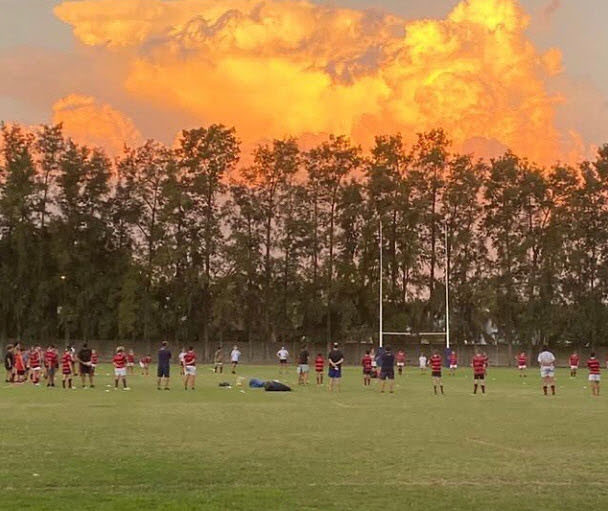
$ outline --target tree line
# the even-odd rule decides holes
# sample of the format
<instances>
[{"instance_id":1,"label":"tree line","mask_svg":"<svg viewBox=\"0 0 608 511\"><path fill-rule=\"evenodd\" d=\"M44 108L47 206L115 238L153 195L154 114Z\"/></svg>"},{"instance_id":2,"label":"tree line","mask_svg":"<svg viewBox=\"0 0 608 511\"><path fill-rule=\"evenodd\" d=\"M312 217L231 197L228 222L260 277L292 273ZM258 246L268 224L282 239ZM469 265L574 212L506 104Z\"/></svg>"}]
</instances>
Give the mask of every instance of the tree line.
<instances>
[{"instance_id":1,"label":"tree line","mask_svg":"<svg viewBox=\"0 0 608 511\"><path fill-rule=\"evenodd\" d=\"M174 148L151 140L112 159L102 149L83 146L64 136L61 126L41 126L35 133L18 125L1 125L0 168L0 335L3 340L102 339L142 340L161 339L209 344L221 342L263 342L272 350L272 343L305 338L317 342L377 339L379 271L379 225L383 232L384 330L441 331L445 328L445 254L449 258L451 334L455 342L491 341L528 345L543 342L604 343L608 332L608 145L599 149L595 158L574 167L557 163L551 168L541 168L510 152L489 161L453 152L447 134L440 129L421 134L408 146L401 135L378 136L368 153L341 136L333 136L304 151L292 137L259 144L243 164L236 130L219 125L183 131Z\"/></svg>"}]
</instances>

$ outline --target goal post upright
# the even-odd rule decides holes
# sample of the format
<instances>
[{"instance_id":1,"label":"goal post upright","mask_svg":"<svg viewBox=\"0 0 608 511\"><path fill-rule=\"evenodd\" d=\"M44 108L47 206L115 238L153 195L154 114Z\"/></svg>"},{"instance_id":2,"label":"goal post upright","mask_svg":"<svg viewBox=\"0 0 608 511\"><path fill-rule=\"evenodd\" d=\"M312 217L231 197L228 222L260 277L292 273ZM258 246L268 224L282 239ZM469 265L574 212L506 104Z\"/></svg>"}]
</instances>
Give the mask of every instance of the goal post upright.
<instances>
[{"instance_id":1,"label":"goal post upright","mask_svg":"<svg viewBox=\"0 0 608 511\"><path fill-rule=\"evenodd\" d=\"M383 347L383 242L382 223L382 219L383 218L379 217L379 347Z\"/></svg>"},{"instance_id":2,"label":"goal post upright","mask_svg":"<svg viewBox=\"0 0 608 511\"><path fill-rule=\"evenodd\" d=\"M448 225L446 221L445 230L445 322L446 344L446 349L450 350L450 325L449 302L449 248L448 229Z\"/></svg>"}]
</instances>

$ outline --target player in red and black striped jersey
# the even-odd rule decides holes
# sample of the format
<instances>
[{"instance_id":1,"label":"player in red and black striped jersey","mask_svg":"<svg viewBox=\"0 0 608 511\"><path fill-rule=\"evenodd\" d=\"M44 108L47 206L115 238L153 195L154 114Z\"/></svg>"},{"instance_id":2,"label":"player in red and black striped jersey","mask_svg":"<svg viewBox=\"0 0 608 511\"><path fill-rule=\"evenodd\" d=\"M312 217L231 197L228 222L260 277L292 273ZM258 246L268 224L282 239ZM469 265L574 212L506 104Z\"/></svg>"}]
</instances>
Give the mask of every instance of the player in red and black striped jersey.
<instances>
[{"instance_id":1,"label":"player in red and black striped jersey","mask_svg":"<svg viewBox=\"0 0 608 511\"><path fill-rule=\"evenodd\" d=\"M316 382L319 386L319 384L323 384L323 380L324 366L325 362L322 354L320 353L319 352L315 359Z\"/></svg>"},{"instance_id":2,"label":"player in red and black striped jersey","mask_svg":"<svg viewBox=\"0 0 608 511\"><path fill-rule=\"evenodd\" d=\"M127 370L127 357L124 351L124 347L120 346L117 349L112 361L113 362L115 378L115 390L118 390L119 381L123 380L122 381L124 390L129 390L126 380Z\"/></svg>"},{"instance_id":3,"label":"player in red and black striped jersey","mask_svg":"<svg viewBox=\"0 0 608 511\"><path fill-rule=\"evenodd\" d=\"M193 349L193 346L190 346L185 354L183 358L185 374L184 382L185 390L188 390L188 384L190 383L191 390L195 390L196 366L196 355Z\"/></svg>"},{"instance_id":4,"label":"player in red and black striped jersey","mask_svg":"<svg viewBox=\"0 0 608 511\"><path fill-rule=\"evenodd\" d=\"M25 379L26 365L24 361L22 350L19 342L17 342L14 347L14 367L16 375L16 383L23 383Z\"/></svg>"},{"instance_id":5,"label":"player in red and black striped jersey","mask_svg":"<svg viewBox=\"0 0 608 511\"><path fill-rule=\"evenodd\" d=\"M570 369L570 377L576 377L578 366L579 368L579 355L575 352L574 352L570 355L569 359Z\"/></svg>"},{"instance_id":6,"label":"player in red and black striped jersey","mask_svg":"<svg viewBox=\"0 0 608 511\"><path fill-rule=\"evenodd\" d=\"M437 395L437 386L439 386L442 395L444 394L444 390L441 377L442 377L442 358L436 350L434 350L429 362L431 369L432 380L433 382L434 394Z\"/></svg>"},{"instance_id":7,"label":"player in red and black striped jersey","mask_svg":"<svg viewBox=\"0 0 608 511\"><path fill-rule=\"evenodd\" d=\"M592 392L592 396L599 396L600 390L600 378L601 368L599 359L596 358L596 353L592 352L587 362L587 366L589 370L589 382Z\"/></svg>"},{"instance_id":8,"label":"player in red and black striped jersey","mask_svg":"<svg viewBox=\"0 0 608 511\"><path fill-rule=\"evenodd\" d=\"M127 359L127 363L126 365L128 374L132 375L134 374L135 358L135 354L134 352L131 348L126 355Z\"/></svg>"},{"instance_id":9,"label":"player in red and black striped jersey","mask_svg":"<svg viewBox=\"0 0 608 511\"><path fill-rule=\"evenodd\" d=\"M484 354L479 351L478 350L472 360L472 364L474 375L474 394L476 394L478 389L478 385L481 386L482 393L485 394L485 379L487 367L487 358Z\"/></svg>"},{"instance_id":10,"label":"player in red and black striped jersey","mask_svg":"<svg viewBox=\"0 0 608 511\"><path fill-rule=\"evenodd\" d=\"M61 363L63 379L62 380L62 385L65 390L67 381L68 388L72 388L73 363L71 349L68 345L65 349L63 354L61 358Z\"/></svg>"},{"instance_id":11,"label":"player in red and black striped jersey","mask_svg":"<svg viewBox=\"0 0 608 511\"><path fill-rule=\"evenodd\" d=\"M55 387L55 374L56 370L59 366L58 355L54 345L50 345L47 349L44 355L44 363L46 372L47 382L47 387Z\"/></svg>"},{"instance_id":12,"label":"player in red and black striped jersey","mask_svg":"<svg viewBox=\"0 0 608 511\"><path fill-rule=\"evenodd\" d=\"M361 361L361 364L363 368L363 380L364 386L368 386L371 384L372 362L372 358L369 350L367 350Z\"/></svg>"},{"instance_id":13,"label":"player in red and black striped jersey","mask_svg":"<svg viewBox=\"0 0 608 511\"><path fill-rule=\"evenodd\" d=\"M42 366L41 355L41 351L39 346L31 348L29 355L28 361L28 365L30 370L30 376L31 380L34 385L39 385L41 370Z\"/></svg>"},{"instance_id":14,"label":"player in red and black striped jersey","mask_svg":"<svg viewBox=\"0 0 608 511\"><path fill-rule=\"evenodd\" d=\"M403 350L399 350L396 355L396 363L398 371L398 375L402 376L406 361L406 355L404 351Z\"/></svg>"},{"instance_id":15,"label":"player in red and black striped jersey","mask_svg":"<svg viewBox=\"0 0 608 511\"><path fill-rule=\"evenodd\" d=\"M525 352L520 352L516 358L517 361L520 378L523 377L527 377L526 373L527 365L527 356Z\"/></svg>"},{"instance_id":16,"label":"player in red and black striped jersey","mask_svg":"<svg viewBox=\"0 0 608 511\"><path fill-rule=\"evenodd\" d=\"M150 355L141 358L139 363L142 370L142 375L147 376L149 375L149 367L151 363L151 359L152 360Z\"/></svg>"}]
</instances>

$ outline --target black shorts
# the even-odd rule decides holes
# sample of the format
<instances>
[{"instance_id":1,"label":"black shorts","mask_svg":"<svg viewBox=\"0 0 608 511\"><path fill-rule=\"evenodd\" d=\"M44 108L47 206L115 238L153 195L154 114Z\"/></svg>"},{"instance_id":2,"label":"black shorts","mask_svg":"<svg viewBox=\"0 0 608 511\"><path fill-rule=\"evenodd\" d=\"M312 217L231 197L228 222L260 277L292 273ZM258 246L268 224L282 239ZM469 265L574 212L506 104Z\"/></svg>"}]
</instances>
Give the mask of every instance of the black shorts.
<instances>
[{"instance_id":1,"label":"black shorts","mask_svg":"<svg viewBox=\"0 0 608 511\"><path fill-rule=\"evenodd\" d=\"M485 374L475 374L474 377L475 380L484 380L485 378Z\"/></svg>"},{"instance_id":2,"label":"black shorts","mask_svg":"<svg viewBox=\"0 0 608 511\"><path fill-rule=\"evenodd\" d=\"M79 368L80 374L91 374L92 370L92 367L84 364L80 364Z\"/></svg>"},{"instance_id":3,"label":"black shorts","mask_svg":"<svg viewBox=\"0 0 608 511\"><path fill-rule=\"evenodd\" d=\"M170 376L170 367L168 366L158 366L157 373L157 377L160 378L169 378Z\"/></svg>"},{"instance_id":4,"label":"black shorts","mask_svg":"<svg viewBox=\"0 0 608 511\"><path fill-rule=\"evenodd\" d=\"M367 369L364 368L363 370L363 374L366 375L371 375L372 371L372 369L371 368Z\"/></svg>"},{"instance_id":5,"label":"black shorts","mask_svg":"<svg viewBox=\"0 0 608 511\"><path fill-rule=\"evenodd\" d=\"M383 380L388 380L386 379L393 380L394 378L394 369L385 369L387 370L382 369L380 375L380 379Z\"/></svg>"},{"instance_id":6,"label":"black shorts","mask_svg":"<svg viewBox=\"0 0 608 511\"><path fill-rule=\"evenodd\" d=\"M441 371L433 371L432 373L432 377L437 378L441 378L442 374Z\"/></svg>"},{"instance_id":7,"label":"black shorts","mask_svg":"<svg viewBox=\"0 0 608 511\"><path fill-rule=\"evenodd\" d=\"M287 364L287 360L281 359L280 362L281 365L283 365Z\"/></svg>"}]
</instances>

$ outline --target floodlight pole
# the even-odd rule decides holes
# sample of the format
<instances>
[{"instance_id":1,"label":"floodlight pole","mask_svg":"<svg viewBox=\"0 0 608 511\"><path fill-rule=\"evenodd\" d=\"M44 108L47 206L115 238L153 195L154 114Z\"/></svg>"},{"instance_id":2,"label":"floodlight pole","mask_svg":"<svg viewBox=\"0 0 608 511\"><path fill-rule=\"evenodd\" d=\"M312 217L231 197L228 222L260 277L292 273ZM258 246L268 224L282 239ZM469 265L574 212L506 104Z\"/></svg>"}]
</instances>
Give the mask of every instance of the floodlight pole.
<instances>
[{"instance_id":1,"label":"floodlight pole","mask_svg":"<svg viewBox=\"0 0 608 511\"><path fill-rule=\"evenodd\" d=\"M449 256L448 225L446 221L445 230L445 310L446 344L446 348L449 349L450 347L450 327L449 304Z\"/></svg>"},{"instance_id":2,"label":"floodlight pole","mask_svg":"<svg viewBox=\"0 0 608 511\"><path fill-rule=\"evenodd\" d=\"M380 216L379 221L379 347L383 347L383 240L382 223L382 219Z\"/></svg>"}]
</instances>

